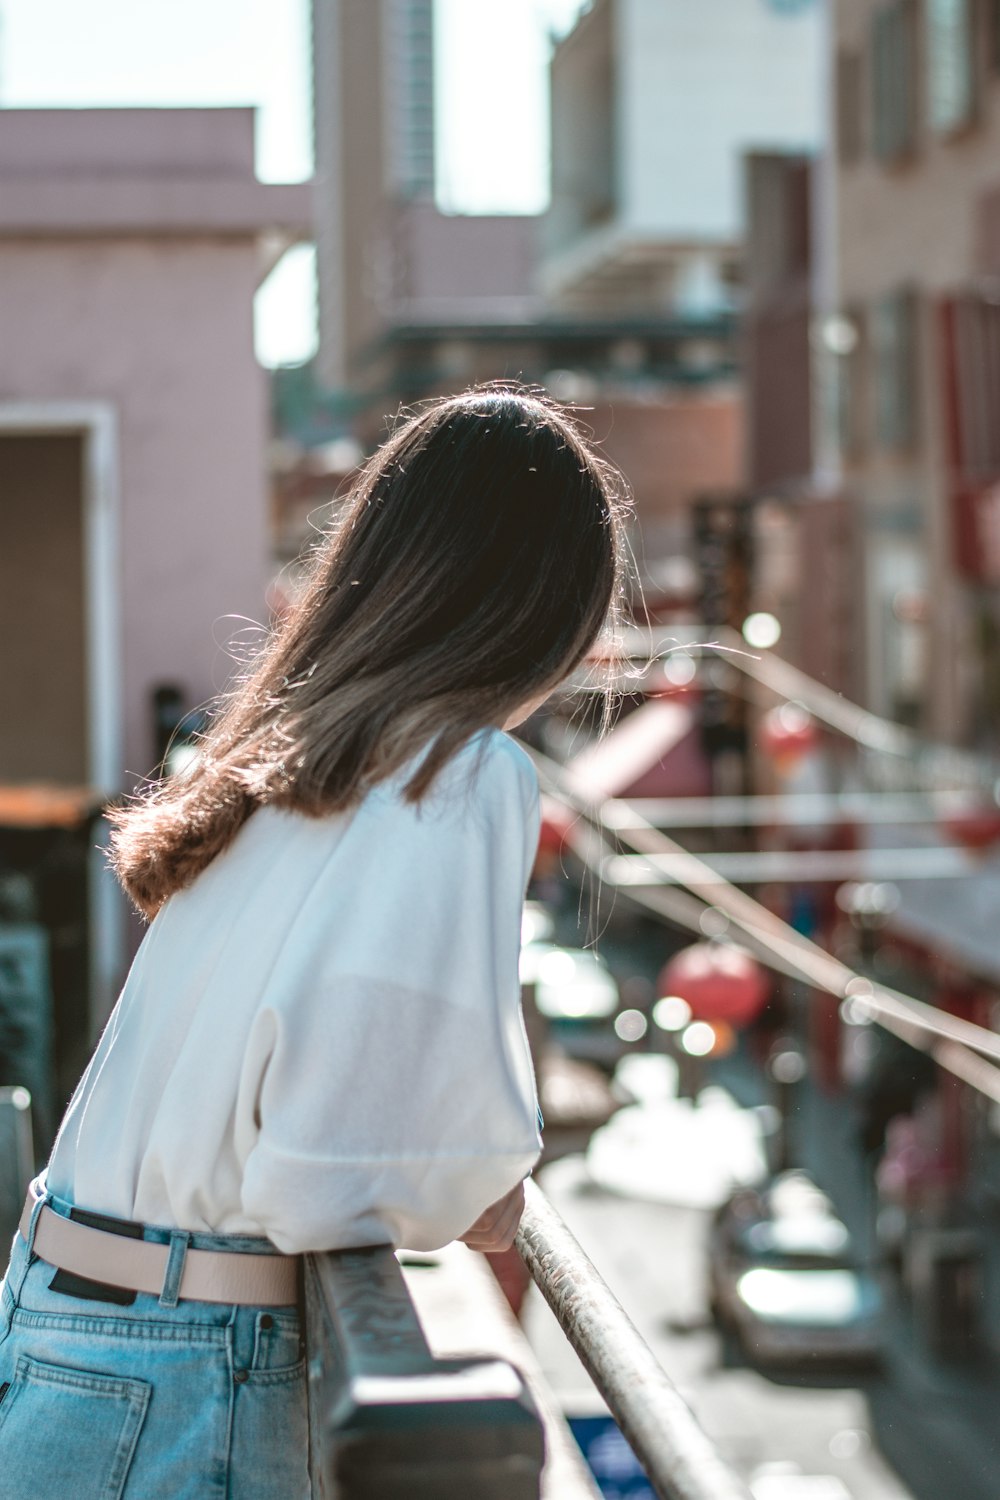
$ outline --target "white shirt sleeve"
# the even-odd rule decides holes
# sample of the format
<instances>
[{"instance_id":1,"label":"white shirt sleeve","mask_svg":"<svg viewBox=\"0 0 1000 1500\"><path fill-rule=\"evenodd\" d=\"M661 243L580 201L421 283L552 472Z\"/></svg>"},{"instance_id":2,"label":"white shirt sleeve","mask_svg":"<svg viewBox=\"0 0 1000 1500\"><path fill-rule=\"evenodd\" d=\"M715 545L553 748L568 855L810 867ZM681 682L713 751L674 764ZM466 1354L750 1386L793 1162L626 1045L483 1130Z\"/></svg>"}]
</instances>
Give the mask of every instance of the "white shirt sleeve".
<instances>
[{"instance_id":1,"label":"white shirt sleeve","mask_svg":"<svg viewBox=\"0 0 1000 1500\"><path fill-rule=\"evenodd\" d=\"M358 808L332 862L330 879L318 879L297 920L314 936L300 945L310 971L296 974L294 933L258 1013L239 1093L252 1097L257 1136L243 1167L242 1209L287 1253L389 1242L415 1249L434 1249L458 1236L530 1171L538 1155L537 1102L521 1014L518 975L521 909L538 830L537 785L529 759L498 731L477 738L447 767L421 805L406 804L397 784L375 789ZM317 962L314 926L319 921L328 931Z\"/></svg>"}]
</instances>

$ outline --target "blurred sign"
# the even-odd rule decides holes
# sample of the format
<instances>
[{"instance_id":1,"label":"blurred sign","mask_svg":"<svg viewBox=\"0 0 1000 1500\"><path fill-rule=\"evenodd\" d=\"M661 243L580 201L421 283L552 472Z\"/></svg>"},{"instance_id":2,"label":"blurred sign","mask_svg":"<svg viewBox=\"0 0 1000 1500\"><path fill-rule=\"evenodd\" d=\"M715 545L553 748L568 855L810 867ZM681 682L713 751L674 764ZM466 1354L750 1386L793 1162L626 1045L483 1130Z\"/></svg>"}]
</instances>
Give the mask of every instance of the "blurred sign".
<instances>
[{"instance_id":1,"label":"blurred sign","mask_svg":"<svg viewBox=\"0 0 1000 1500\"><path fill-rule=\"evenodd\" d=\"M994 417L1000 395L1000 304L972 289L940 299L939 324L941 339L941 381L947 454L952 477L952 515L956 566L965 576L986 584L1000 583L1000 429Z\"/></svg>"},{"instance_id":2,"label":"blurred sign","mask_svg":"<svg viewBox=\"0 0 1000 1500\"><path fill-rule=\"evenodd\" d=\"M728 627L739 633L751 610L753 559L753 502L743 497L705 497L696 501L693 510L694 554L700 580L699 613L708 640L719 627ZM727 674L721 659L706 676L700 706L703 748L710 757L732 750L742 753L746 746L746 719L744 698L718 678Z\"/></svg>"},{"instance_id":3,"label":"blurred sign","mask_svg":"<svg viewBox=\"0 0 1000 1500\"><path fill-rule=\"evenodd\" d=\"M956 533L956 560L963 574L980 582L994 585L1000 583L1000 482L981 489L959 489L954 498Z\"/></svg>"},{"instance_id":4,"label":"blurred sign","mask_svg":"<svg viewBox=\"0 0 1000 1500\"><path fill-rule=\"evenodd\" d=\"M602 1415L587 1417L568 1417L569 1425L605 1500L655 1500L655 1492L628 1443L611 1417Z\"/></svg>"},{"instance_id":5,"label":"blurred sign","mask_svg":"<svg viewBox=\"0 0 1000 1500\"><path fill-rule=\"evenodd\" d=\"M5 1249L16 1230L28 1185L34 1167L31 1122L31 1101L26 1089L0 1087L0 1260L4 1258Z\"/></svg>"},{"instance_id":6,"label":"blurred sign","mask_svg":"<svg viewBox=\"0 0 1000 1500\"><path fill-rule=\"evenodd\" d=\"M34 923L0 924L0 1084L23 1088L30 1093L39 1134L44 1137L48 1128L52 1102L51 1054L52 1050L52 1008L47 935L42 927Z\"/></svg>"}]
</instances>

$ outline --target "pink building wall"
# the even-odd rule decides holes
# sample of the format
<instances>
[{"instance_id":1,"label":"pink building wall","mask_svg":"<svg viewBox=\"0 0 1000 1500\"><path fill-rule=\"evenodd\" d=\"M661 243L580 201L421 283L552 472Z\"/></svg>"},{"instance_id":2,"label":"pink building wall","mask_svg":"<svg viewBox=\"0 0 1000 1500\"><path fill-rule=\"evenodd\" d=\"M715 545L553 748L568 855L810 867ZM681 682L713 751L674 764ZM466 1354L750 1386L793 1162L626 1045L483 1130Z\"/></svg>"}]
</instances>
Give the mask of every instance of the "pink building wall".
<instances>
[{"instance_id":1,"label":"pink building wall","mask_svg":"<svg viewBox=\"0 0 1000 1500\"><path fill-rule=\"evenodd\" d=\"M264 377L253 356L252 298L266 266L260 247L263 231L279 231L289 242L309 232L309 187L266 187L253 178L253 118L251 110L0 111L0 423L25 402L39 408L100 402L114 413L119 510L117 556L121 722L121 775L147 773L154 758L148 694L157 681L177 681L195 703L220 690L232 665L219 644L234 631L227 615L263 619L268 553L265 446L267 429Z\"/></svg>"},{"instance_id":2,"label":"pink building wall","mask_svg":"<svg viewBox=\"0 0 1000 1500\"><path fill-rule=\"evenodd\" d=\"M222 685L226 665L213 642L218 617L230 611L261 619L267 552L263 450L266 430L262 374L253 361L249 313L254 283L253 246L68 243L44 246L0 244L0 401L107 401L118 412L120 512L120 596L124 772L143 774L152 767L149 692L156 681L178 680L196 702Z\"/></svg>"},{"instance_id":3,"label":"pink building wall","mask_svg":"<svg viewBox=\"0 0 1000 1500\"><path fill-rule=\"evenodd\" d=\"M538 221L530 216L450 215L440 212L431 202L415 201L396 205L388 218L387 231L391 242L394 270L391 301L384 310L387 320L398 322L444 321L497 322L505 318L520 321L541 315L542 305L535 289Z\"/></svg>"}]
</instances>

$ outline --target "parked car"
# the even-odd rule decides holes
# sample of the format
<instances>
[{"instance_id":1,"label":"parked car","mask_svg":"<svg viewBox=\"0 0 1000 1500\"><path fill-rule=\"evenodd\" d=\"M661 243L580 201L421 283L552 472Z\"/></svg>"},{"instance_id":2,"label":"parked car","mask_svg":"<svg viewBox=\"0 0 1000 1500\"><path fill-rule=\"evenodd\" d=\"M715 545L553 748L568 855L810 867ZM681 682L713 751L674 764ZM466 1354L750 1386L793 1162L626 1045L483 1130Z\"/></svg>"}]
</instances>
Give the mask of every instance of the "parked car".
<instances>
[{"instance_id":1,"label":"parked car","mask_svg":"<svg viewBox=\"0 0 1000 1500\"><path fill-rule=\"evenodd\" d=\"M594 952L561 946L545 940L532 940L522 944L520 968L521 984L533 986L536 1008L549 1024L552 1038L568 1058L595 1063L609 1072L627 1048L614 1029L621 1002L617 982L603 961Z\"/></svg>"},{"instance_id":2,"label":"parked car","mask_svg":"<svg viewBox=\"0 0 1000 1500\"><path fill-rule=\"evenodd\" d=\"M709 1297L712 1310L722 1327L735 1334L748 1358L767 1365L875 1365L880 1357L881 1297L877 1281L854 1260L849 1232L829 1200L803 1172L784 1173L761 1190L743 1189L732 1195L713 1217L708 1248Z\"/></svg>"}]
</instances>

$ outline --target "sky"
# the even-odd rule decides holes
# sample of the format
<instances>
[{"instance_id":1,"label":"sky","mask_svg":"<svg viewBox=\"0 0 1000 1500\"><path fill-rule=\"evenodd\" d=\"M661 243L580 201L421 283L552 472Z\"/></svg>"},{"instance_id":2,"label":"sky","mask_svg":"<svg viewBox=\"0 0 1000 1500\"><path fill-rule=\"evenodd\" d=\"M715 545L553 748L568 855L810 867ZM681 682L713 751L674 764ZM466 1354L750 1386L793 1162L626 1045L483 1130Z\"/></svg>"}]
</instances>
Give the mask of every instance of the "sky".
<instances>
[{"instance_id":1,"label":"sky","mask_svg":"<svg viewBox=\"0 0 1000 1500\"><path fill-rule=\"evenodd\" d=\"M309 176L312 169L308 0L0 0L0 105L8 107L127 105L257 105L257 174L264 181L298 181ZM441 207L450 212L536 212L545 207L548 153L546 71L549 29L566 30L582 4L578 0L435 0L437 33L438 194ZM257 355L268 365L299 362L311 353L315 335L312 251L302 246L290 252L258 294L256 312ZM483 151L483 140L495 136L497 118L504 121L503 151Z\"/></svg>"},{"instance_id":2,"label":"sky","mask_svg":"<svg viewBox=\"0 0 1000 1500\"><path fill-rule=\"evenodd\" d=\"M580 0L454 0L435 0L438 139L436 166L438 202L447 211L538 213L548 202L548 114L547 71L550 31L565 32L582 7ZM484 150L484 141L496 142L500 121L502 150Z\"/></svg>"}]
</instances>

